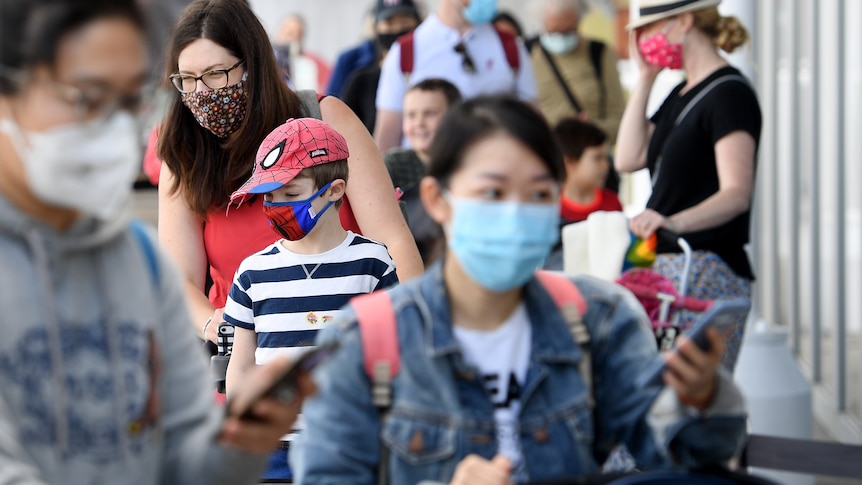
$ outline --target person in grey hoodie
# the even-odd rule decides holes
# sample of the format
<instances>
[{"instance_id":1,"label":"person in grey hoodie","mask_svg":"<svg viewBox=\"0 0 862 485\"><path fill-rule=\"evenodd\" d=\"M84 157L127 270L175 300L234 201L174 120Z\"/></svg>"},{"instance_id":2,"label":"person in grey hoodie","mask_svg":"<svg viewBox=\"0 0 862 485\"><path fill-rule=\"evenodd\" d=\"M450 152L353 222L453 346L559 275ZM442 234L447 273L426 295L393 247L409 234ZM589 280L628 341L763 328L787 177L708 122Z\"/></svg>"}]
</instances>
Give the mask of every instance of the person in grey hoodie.
<instances>
[{"instance_id":1,"label":"person in grey hoodie","mask_svg":"<svg viewBox=\"0 0 862 485\"><path fill-rule=\"evenodd\" d=\"M284 360L259 369L239 392L251 406L252 419L239 419L239 412L226 413L215 404L205 359L190 328L179 275L155 242L152 231L129 222L131 184L139 168L141 139L134 115L141 101L141 84L146 75L143 18L134 0L0 0L0 485L25 483L222 484L254 483L264 468L266 456L294 421L301 400L286 404L270 398L254 399L290 364ZM304 381L302 396L312 389L309 379Z\"/></svg>"}]
</instances>

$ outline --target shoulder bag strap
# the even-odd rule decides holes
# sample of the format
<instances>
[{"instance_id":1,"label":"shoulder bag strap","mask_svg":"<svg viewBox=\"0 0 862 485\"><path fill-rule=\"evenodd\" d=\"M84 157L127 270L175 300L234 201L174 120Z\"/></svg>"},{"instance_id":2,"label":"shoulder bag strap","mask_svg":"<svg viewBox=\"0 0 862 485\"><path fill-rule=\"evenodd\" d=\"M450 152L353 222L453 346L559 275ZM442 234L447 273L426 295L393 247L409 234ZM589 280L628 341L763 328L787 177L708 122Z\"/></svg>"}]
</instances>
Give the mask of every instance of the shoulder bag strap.
<instances>
[{"instance_id":1,"label":"shoulder bag strap","mask_svg":"<svg viewBox=\"0 0 862 485\"><path fill-rule=\"evenodd\" d=\"M551 54L542 46L540 42L536 42L539 47L565 95L572 107L575 109L576 113L579 113L583 111L582 107L578 102L567 84L560 71Z\"/></svg>"},{"instance_id":2,"label":"shoulder bag strap","mask_svg":"<svg viewBox=\"0 0 862 485\"><path fill-rule=\"evenodd\" d=\"M728 74L714 80L693 98L686 105L675 121L675 126L680 125L683 120L702 99L717 86L723 83L736 80L748 85L749 85L748 81L742 76L735 74Z\"/></svg>"},{"instance_id":3,"label":"shoulder bag strap","mask_svg":"<svg viewBox=\"0 0 862 485\"><path fill-rule=\"evenodd\" d=\"M595 72L595 76L598 82L600 94L600 113L598 114L598 118L605 118L607 111L607 99L603 76L602 66L603 62L603 53L606 45L600 41L590 40L589 47L589 52L591 63Z\"/></svg>"}]
</instances>

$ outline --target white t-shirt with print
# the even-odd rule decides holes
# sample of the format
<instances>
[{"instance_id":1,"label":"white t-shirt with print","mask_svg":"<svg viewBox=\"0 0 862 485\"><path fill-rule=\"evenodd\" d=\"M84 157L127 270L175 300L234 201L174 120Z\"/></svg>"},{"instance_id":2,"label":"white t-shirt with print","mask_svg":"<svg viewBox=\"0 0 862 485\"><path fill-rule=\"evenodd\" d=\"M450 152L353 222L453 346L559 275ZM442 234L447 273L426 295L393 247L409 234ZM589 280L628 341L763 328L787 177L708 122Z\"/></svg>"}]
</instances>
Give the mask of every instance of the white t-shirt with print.
<instances>
[{"instance_id":1,"label":"white t-shirt with print","mask_svg":"<svg viewBox=\"0 0 862 485\"><path fill-rule=\"evenodd\" d=\"M525 306L522 303L500 327L491 331L480 331L454 327L454 333L467 363L479 369L487 390L495 406L496 433L499 446L498 452L511 460L514 471L512 479L516 482L523 482L528 480L522 454L517 422L521 407L521 392L525 383L530 359L531 337L531 328Z\"/></svg>"}]
</instances>

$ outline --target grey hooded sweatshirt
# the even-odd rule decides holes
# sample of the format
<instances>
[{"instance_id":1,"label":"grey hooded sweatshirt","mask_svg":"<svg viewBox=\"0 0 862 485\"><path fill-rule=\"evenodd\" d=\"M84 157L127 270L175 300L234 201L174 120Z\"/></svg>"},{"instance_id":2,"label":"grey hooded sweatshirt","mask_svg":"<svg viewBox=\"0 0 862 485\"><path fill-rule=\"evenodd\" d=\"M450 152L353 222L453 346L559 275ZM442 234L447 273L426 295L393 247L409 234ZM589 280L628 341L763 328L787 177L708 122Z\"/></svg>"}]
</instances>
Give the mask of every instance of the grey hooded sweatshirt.
<instances>
[{"instance_id":1,"label":"grey hooded sweatshirt","mask_svg":"<svg viewBox=\"0 0 862 485\"><path fill-rule=\"evenodd\" d=\"M158 271L152 271L140 240L130 232L128 216L106 223L82 217L67 231L62 233L20 212L0 193L0 485L41 483L158 485L171 484L254 484L263 471L266 459L217 445L222 413L214 401L206 359L190 327L179 275L156 245L152 232L148 235L156 253Z\"/></svg>"}]
</instances>

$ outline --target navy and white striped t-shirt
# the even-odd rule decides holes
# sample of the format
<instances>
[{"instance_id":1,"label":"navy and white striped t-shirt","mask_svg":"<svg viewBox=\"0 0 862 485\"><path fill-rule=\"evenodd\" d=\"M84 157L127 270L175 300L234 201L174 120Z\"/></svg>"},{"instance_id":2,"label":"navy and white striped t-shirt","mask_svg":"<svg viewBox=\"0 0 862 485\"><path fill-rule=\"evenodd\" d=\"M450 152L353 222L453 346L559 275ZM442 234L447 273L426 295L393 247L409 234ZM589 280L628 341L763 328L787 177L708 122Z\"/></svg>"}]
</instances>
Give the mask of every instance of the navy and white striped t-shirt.
<instances>
[{"instance_id":1,"label":"navy and white striped t-shirt","mask_svg":"<svg viewBox=\"0 0 862 485\"><path fill-rule=\"evenodd\" d=\"M284 248L279 241L248 257L239 266L225 307L224 318L229 324L256 332L257 337L256 364L264 364L277 355L295 356L297 349L290 348L311 346L319 329L338 315L352 297L397 284L395 266L384 245L349 231L342 244L324 253L307 255L293 253Z\"/></svg>"}]
</instances>

